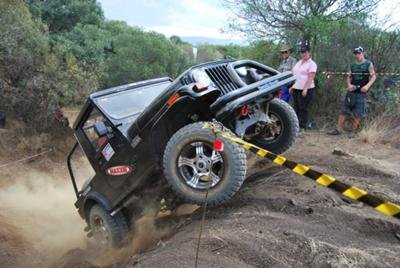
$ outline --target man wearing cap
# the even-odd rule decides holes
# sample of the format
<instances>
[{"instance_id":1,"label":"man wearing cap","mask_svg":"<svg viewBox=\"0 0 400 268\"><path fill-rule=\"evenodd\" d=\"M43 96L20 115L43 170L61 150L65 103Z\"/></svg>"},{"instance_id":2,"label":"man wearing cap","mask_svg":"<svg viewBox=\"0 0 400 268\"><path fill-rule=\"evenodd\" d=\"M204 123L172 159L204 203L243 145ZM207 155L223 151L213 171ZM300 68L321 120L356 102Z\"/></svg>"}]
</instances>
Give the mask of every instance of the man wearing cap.
<instances>
[{"instance_id":1,"label":"man wearing cap","mask_svg":"<svg viewBox=\"0 0 400 268\"><path fill-rule=\"evenodd\" d=\"M336 128L327 133L331 135L338 135L342 133L344 124L347 116L352 116L352 128L353 132L349 134L353 136L355 131L359 128L360 120L366 116L367 112L367 94L370 88L376 79L373 63L365 58L363 47L359 46L352 50L356 61L351 64L347 79L347 88L348 90L344 100L341 106L338 120Z\"/></svg>"},{"instance_id":2,"label":"man wearing cap","mask_svg":"<svg viewBox=\"0 0 400 268\"><path fill-rule=\"evenodd\" d=\"M316 74L317 68L317 64L312 60L309 45L302 45L300 49L301 58L296 64L293 69L293 73L296 79L295 83L290 89L290 91L293 95L294 105L294 109L298 117L299 121L299 125L302 130L305 130L307 125L308 119L308 108L310 104L313 97L315 85L314 79Z\"/></svg>"},{"instance_id":3,"label":"man wearing cap","mask_svg":"<svg viewBox=\"0 0 400 268\"><path fill-rule=\"evenodd\" d=\"M292 50L292 48L286 45L282 46L282 47L280 51L283 59L280 64L278 68L279 73L280 72L291 71L295 65L297 61L295 58L291 56ZM283 86L281 90L280 99L285 100L283 101L289 102L290 98L290 95L289 90L287 86Z\"/></svg>"}]
</instances>

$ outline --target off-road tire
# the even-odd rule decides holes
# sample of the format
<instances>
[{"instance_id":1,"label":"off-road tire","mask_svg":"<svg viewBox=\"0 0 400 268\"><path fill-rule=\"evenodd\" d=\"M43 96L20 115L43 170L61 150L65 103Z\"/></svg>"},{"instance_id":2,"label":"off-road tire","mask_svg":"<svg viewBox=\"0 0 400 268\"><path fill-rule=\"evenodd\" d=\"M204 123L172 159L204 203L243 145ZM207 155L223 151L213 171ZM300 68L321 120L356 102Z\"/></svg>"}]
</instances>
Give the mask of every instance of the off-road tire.
<instances>
[{"instance_id":1,"label":"off-road tire","mask_svg":"<svg viewBox=\"0 0 400 268\"><path fill-rule=\"evenodd\" d=\"M169 141L164 152L163 161L164 176L174 192L186 202L202 205L205 199L206 189L196 189L185 183L184 179L178 170L178 160L183 148L189 144L199 141L212 145L216 137L214 133L209 129L203 128L205 122L197 122L183 127L174 134ZM223 159L224 171L220 181L213 187L209 189L207 200L207 204L213 206L218 205L227 201L240 189L245 179L247 164L246 155L243 148L237 144L229 141L225 138L218 137L224 142L224 150L220 153Z\"/></svg>"},{"instance_id":2,"label":"off-road tire","mask_svg":"<svg viewBox=\"0 0 400 268\"><path fill-rule=\"evenodd\" d=\"M254 138L249 141L262 148L264 148L277 154L281 154L290 148L294 143L299 131L299 124L297 116L295 112L291 106L287 103L279 99L275 98L269 102L269 112L276 114L280 118L283 130L279 137L272 141L268 141L261 139Z\"/></svg>"},{"instance_id":3,"label":"off-road tire","mask_svg":"<svg viewBox=\"0 0 400 268\"><path fill-rule=\"evenodd\" d=\"M92 231L93 237L96 241L97 245L106 248L116 248L121 247L126 240L129 230L128 226L127 221L124 216L120 211L113 216L111 216L109 212L105 210L102 206L98 205L93 205L90 210L88 221L89 221L89 225ZM106 242L100 241L94 232L93 226L95 223L97 217L101 218L104 222L104 226L108 229L110 235L110 239Z\"/></svg>"}]
</instances>

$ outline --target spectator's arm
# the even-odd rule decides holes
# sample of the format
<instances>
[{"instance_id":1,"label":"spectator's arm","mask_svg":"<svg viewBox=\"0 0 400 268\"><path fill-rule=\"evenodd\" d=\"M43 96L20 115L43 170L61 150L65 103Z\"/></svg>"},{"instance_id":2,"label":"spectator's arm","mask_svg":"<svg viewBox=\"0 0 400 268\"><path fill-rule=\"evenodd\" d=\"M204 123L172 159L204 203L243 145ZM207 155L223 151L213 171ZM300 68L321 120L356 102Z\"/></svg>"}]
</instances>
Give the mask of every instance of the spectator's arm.
<instances>
[{"instance_id":1,"label":"spectator's arm","mask_svg":"<svg viewBox=\"0 0 400 268\"><path fill-rule=\"evenodd\" d=\"M375 81L376 80L376 76L373 64L371 62L369 69L370 77L370 81L367 83L366 87L367 85L368 89L370 88Z\"/></svg>"},{"instance_id":2,"label":"spectator's arm","mask_svg":"<svg viewBox=\"0 0 400 268\"><path fill-rule=\"evenodd\" d=\"M283 71L283 66L281 62L277 69L280 73L281 72Z\"/></svg>"},{"instance_id":3,"label":"spectator's arm","mask_svg":"<svg viewBox=\"0 0 400 268\"><path fill-rule=\"evenodd\" d=\"M353 87L353 85L351 83L351 70L349 70L347 77L347 87L349 91L352 91Z\"/></svg>"},{"instance_id":4,"label":"spectator's arm","mask_svg":"<svg viewBox=\"0 0 400 268\"><path fill-rule=\"evenodd\" d=\"M309 72L308 74L308 78L302 91L302 96L305 97L307 96L308 90L310 88L313 81L315 77L316 73L317 72Z\"/></svg>"},{"instance_id":5,"label":"spectator's arm","mask_svg":"<svg viewBox=\"0 0 400 268\"><path fill-rule=\"evenodd\" d=\"M309 72L308 74L308 78L305 84L304 89L304 90L308 90L311 86L312 83L315 78L316 74L316 72Z\"/></svg>"},{"instance_id":6,"label":"spectator's arm","mask_svg":"<svg viewBox=\"0 0 400 268\"><path fill-rule=\"evenodd\" d=\"M291 72L292 71L293 73L293 68L294 68L297 62L298 61L294 58L292 58Z\"/></svg>"},{"instance_id":7,"label":"spectator's arm","mask_svg":"<svg viewBox=\"0 0 400 268\"><path fill-rule=\"evenodd\" d=\"M366 93L375 81L376 80L376 76L374 68L372 63L371 62L369 69L370 79L368 83L364 86L361 88L361 92L362 92Z\"/></svg>"}]
</instances>

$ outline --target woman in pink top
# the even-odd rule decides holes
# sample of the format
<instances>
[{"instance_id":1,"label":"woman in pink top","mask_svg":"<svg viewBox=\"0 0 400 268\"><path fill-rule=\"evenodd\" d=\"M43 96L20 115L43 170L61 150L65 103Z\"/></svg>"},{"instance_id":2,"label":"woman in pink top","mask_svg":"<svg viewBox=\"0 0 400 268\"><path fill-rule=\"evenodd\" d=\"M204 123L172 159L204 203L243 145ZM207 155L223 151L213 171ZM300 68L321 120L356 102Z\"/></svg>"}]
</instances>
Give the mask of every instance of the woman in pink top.
<instances>
[{"instance_id":1,"label":"woman in pink top","mask_svg":"<svg viewBox=\"0 0 400 268\"><path fill-rule=\"evenodd\" d=\"M299 121L299 125L301 129L306 129L308 118L308 108L313 97L315 85L314 79L316 74L317 69L317 65L311 58L310 49L308 45L303 45L300 49L301 58L296 64L293 69L293 73L296 79L295 84L290 88L290 92L293 96L294 104L294 108L298 117Z\"/></svg>"}]
</instances>

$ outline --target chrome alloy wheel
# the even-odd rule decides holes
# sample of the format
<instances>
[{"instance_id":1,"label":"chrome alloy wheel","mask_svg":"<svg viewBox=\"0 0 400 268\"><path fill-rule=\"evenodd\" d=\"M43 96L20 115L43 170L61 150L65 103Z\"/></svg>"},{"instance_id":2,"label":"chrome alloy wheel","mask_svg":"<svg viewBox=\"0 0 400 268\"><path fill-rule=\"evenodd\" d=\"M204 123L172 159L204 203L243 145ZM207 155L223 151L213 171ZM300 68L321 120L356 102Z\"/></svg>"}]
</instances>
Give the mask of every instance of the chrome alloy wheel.
<instances>
[{"instance_id":1,"label":"chrome alloy wheel","mask_svg":"<svg viewBox=\"0 0 400 268\"><path fill-rule=\"evenodd\" d=\"M212 153L212 145L206 142L202 142L198 141L190 144L184 147L178 158L178 170L184 181L187 185L195 189L207 189L208 187L213 188L221 181L224 172L224 168L222 155L218 152Z\"/></svg>"}]
</instances>

